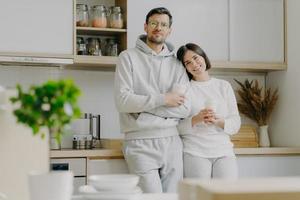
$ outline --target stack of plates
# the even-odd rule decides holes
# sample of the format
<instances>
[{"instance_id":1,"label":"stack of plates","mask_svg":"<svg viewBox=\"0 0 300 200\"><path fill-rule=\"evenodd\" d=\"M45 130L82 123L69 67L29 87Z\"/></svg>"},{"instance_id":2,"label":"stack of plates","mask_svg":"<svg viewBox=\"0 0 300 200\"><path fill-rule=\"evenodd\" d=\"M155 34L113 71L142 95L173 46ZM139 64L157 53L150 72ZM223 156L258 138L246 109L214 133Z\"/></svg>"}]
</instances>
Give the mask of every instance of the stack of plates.
<instances>
[{"instance_id":1,"label":"stack of plates","mask_svg":"<svg viewBox=\"0 0 300 200\"><path fill-rule=\"evenodd\" d=\"M138 199L140 194L142 193L141 189L137 186L139 179L139 177L135 175L123 174L116 174L112 175L91 175L88 179L90 185L80 186L79 191L84 199L89 200L134 200Z\"/></svg>"}]
</instances>

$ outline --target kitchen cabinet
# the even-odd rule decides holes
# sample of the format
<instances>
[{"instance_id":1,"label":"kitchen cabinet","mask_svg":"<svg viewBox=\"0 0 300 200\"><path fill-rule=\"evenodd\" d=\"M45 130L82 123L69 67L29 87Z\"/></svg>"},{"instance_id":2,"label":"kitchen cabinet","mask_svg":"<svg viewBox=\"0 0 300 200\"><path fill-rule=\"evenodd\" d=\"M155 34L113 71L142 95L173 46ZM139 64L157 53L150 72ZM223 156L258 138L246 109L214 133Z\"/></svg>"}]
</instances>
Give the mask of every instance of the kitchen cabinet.
<instances>
[{"instance_id":1,"label":"kitchen cabinet","mask_svg":"<svg viewBox=\"0 0 300 200\"><path fill-rule=\"evenodd\" d=\"M126 25L127 19L126 21L127 15L127 0L114 0L116 1L110 0L105 1L97 0L74 0L73 3L74 15L74 19L73 23L74 27L73 36L73 44L74 63L71 67L77 69L99 68L101 69L106 67L110 67L110 68L115 66L117 61L117 56L106 56L102 51L102 56L78 55L76 47L77 47L77 38L81 36L85 40L88 38L97 38L102 40L100 41L104 41L109 38L113 38L117 40L118 52L120 52L127 49L127 32ZM123 17L124 28L120 29L114 28L103 28L91 27L91 23L86 27L81 27L76 25L76 4L85 4L89 7L96 5L103 5L107 8L114 6L118 6L121 8L121 12ZM103 51L103 49L107 49L104 43L100 42L100 47ZM92 18L90 12L89 13L89 22Z\"/></svg>"},{"instance_id":2,"label":"kitchen cabinet","mask_svg":"<svg viewBox=\"0 0 300 200\"><path fill-rule=\"evenodd\" d=\"M282 176L300 176L300 155L238 155L237 160L239 168L239 175L241 178L250 177L272 177L277 176L275 177Z\"/></svg>"},{"instance_id":3,"label":"kitchen cabinet","mask_svg":"<svg viewBox=\"0 0 300 200\"><path fill-rule=\"evenodd\" d=\"M212 60L227 60L228 44L228 2L225 0L195 0L183 1L179 0L167 1L151 0L153 1L141 0L128 0L128 28L130 31L128 34L128 46L134 48L137 36L144 33L143 26L145 22L146 15L151 9L159 6L163 6L169 9L173 17L172 31L169 39L168 40L177 48L185 43L192 42L200 44L206 51Z\"/></svg>"},{"instance_id":4,"label":"kitchen cabinet","mask_svg":"<svg viewBox=\"0 0 300 200\"><path fill-rule=\"evenodd\" d=\"M74 183L73 181L74 187L74 194L78 194L78 188L81 186L86 184L86 176L87 178L86 169L86 158L56 158L50 160L50 169L53 171L65 171L69 170L73 172L74 176Z\"/></svg>"},{"instance_id":5,"label":"kitchen cabinet","mask_svg":"<svg viewBox=\"0 0 300 200\"><path fill-rule=\"evenodd\" d=\"M172 32L169 39L175 46L176 48L188 42L193 42L201 45L211 59L214 70L234 70L266 72L276 70L286 70L285 47L285 0L221 0L191 0L187 2L176 0L162 2L158 0L149 1L145 0L128 0L128 28L130 31L128 34L128 47L134 47L136 39L138 35L144 33L142 24L145 22L145 16L150 9L159 6L165 6L171 11L174 21L172 27Z\"/></svg>"},{"instance_id":6,"label":"kitchen cabinet","mask_svg":"<svg viewBox=\"0 0 300 200\"><path fill-rule=\"evenodd\" d=\"M53 0L49 1L31 0L24 1L16 0L6 0L1 2L0 11L0 22L1 26L0 41L0 55L5 56L31 56L44 57L67 58L73 59L73 10L72 1L68 0Z\"/></svg>"},{"instance_id":7,"label":"kitchen cabinet","mask_svg":"<svg viewBox=\"0 0 300 200\"><path fill-rule=\"evenodd\" d=\"M92 175L101 174L125 174L129 173L127 165L125 160L120 158L116 158L118 159L88 159L87 164L87 174L88 176Z\"/></svg>"},{"instance_id":8,"label":"kitchen cabinet","mask_svg":"<svg viewBox=\"0 0 300 200\"><path fill-rule=\"evenodd\" d=\"M230 50L229 54L230 56L230 61L247 62L260 62L285 63L284 52L284 0L230 0L230 17L229 28L230 36L229 40Z\"/></svg>"}]
</instances>

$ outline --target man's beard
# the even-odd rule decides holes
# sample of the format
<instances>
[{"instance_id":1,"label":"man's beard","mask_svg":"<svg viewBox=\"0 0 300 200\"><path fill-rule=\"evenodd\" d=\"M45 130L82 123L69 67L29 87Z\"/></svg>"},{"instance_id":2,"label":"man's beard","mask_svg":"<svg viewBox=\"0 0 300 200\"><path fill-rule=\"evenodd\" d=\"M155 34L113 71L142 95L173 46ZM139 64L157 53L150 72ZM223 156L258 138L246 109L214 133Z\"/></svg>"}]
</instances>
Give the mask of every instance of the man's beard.
<instances>
[{"instance_id":1,"label":"man's beard","mask_svg":"<svg viewBox=\"0 0 300 200\"><path fill-rule=\"evenodd\" d=\"M165 38L162 37L160 38L159 39L152 36L151 36L147 38L149 42L159 45L165 43Z\"/></svg>"}]
</instances>

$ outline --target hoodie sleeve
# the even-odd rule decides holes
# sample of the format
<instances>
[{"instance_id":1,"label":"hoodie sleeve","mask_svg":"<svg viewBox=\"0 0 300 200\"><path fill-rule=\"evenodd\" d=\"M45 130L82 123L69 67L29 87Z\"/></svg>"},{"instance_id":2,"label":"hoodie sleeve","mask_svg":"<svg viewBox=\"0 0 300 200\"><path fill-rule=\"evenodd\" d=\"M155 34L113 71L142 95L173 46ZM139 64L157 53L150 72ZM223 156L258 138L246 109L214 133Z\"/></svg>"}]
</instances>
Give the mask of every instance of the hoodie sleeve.
<instances>
[{"instance_id":1,"label":"hoodie sleeve","mask_svg":"<svg viewBox=\"0 0 300 200\"><path fill-rule=\"evenodd\" d=\"M116 68L115 77L115 84L114 93L116 106L119 112L124 113L133 113L146 112L154 109L160 106L164 105L164 98L163 94L149 94L148 96L135 94L133 88L132 65L129 55L125 51L119 55L119 56Z\"/></svg>"},{"instance_id":2,"label":"hoodie sleeve","mask_svg":"<svg viewBox=\"0 0 300 200\"><path fill-rule=\"evenodd\" d=\"M241 124L241 121L237 105L237 103L234 92L230 84L228 82L226 85L226 91L227 99L226 97L228 108L228 114L225 119L224 130L225 133L229 135L232 135L238 132L240 128Z\"/></svg>"},{"instance_id":3,"label":"hoodie sleeve","mask_svg":"<svg viewBox=\"0 0 300 200\"><path fill-rule=\"evenodd\" d=\"M180 76L178 78L176 83L178 83L186 86L185 97L185 101L182 105L177 107L173 107L161 106L150 111L149 113L151 113L161 117L170 118L185 118L189 116L191 108L191 103L189 91L190 85L187 75L183 67L179 71Z\"/></svg>"}]
</instances>

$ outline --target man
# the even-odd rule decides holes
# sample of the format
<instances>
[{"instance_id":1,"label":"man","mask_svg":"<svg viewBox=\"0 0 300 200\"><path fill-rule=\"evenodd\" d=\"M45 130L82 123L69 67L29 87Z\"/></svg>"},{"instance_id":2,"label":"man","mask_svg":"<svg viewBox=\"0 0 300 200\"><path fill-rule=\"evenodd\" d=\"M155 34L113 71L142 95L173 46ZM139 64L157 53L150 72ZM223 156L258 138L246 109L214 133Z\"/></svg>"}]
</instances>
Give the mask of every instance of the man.
<instances>
[{"instance_id":1,"label":"man","mask_svg":"<svg viewBox=\"0 0 300 200\"><path fill-rule=\"evenodd\" d=\"M189 113L189 107L183 93L172 90L174 84L188 85L188 79L183 66L175 57L174 47L165 41L171 31L172 17L169 11L165 8L154 8L147 14L144 29L147 35L141 35L137 40L135 48L126 50L120 54L115 75L115 99L117 108L120 113L120 122L122 131L125 135L123 151L130 172L140 176L140 181L139 185L145 193L176 192L178 180L182 179L182 144L176 128L179 119L187 117Z\"/></svg>"}]
</instances>

